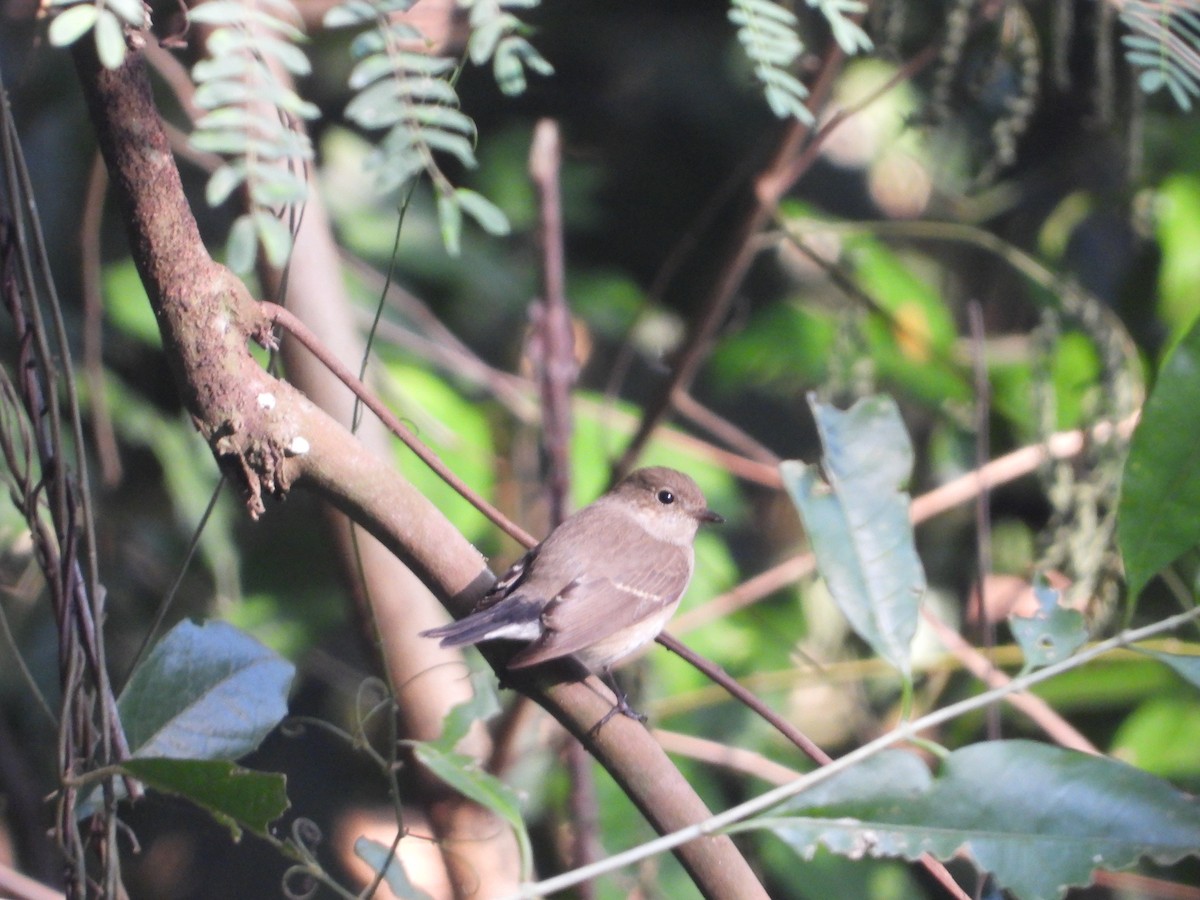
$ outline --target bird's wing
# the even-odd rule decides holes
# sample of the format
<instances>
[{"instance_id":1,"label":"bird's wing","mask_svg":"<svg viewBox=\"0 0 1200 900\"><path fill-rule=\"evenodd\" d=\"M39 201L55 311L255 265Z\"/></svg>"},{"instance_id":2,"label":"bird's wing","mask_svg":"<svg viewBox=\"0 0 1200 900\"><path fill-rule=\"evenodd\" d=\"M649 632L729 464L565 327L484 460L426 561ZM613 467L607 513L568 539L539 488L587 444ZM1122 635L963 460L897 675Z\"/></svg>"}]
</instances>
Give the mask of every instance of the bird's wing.
<instances>
[{"instance_id":1,"label":"bird's wing","mask_svg":"<svg viewBox=\"0 0 1200 900\"><path fill-rule=\"evenodd\" d=\"M656 561L640 568L626 568L618 575L583 577L574 580L547 604L542 614L543 634L538 640L514 656L509 663L509 668L521 668L584 650L644 621L677 601L685 589L691 574L691 561L686 550L672 546L672 552L656 555Z\"/></svg>"}]
</instances>

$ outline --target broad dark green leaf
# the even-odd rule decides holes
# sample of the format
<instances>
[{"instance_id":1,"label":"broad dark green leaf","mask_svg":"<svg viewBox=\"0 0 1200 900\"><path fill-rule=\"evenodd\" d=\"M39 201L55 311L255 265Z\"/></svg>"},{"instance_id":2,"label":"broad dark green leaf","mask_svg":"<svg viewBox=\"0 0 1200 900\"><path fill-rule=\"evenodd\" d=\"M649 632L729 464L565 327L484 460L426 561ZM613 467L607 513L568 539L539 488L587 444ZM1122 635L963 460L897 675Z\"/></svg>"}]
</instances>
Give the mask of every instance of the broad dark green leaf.
<instances>
[{"instance_id":1,"label":"broad dark green leaf","mask_svg":"<svg viewBox=\"0 0 1200 900\"><path fill-rule=\"evenodd\" d=\"M359 837L354 843L354 853L376 872L384 871L384 880L393 895L404 900L432 900L429 894L412 884L401 862L391 851L389 846L365 837Z\"/></svg>"},{"instance_id":2,"label":"broad dark green leaf","mask_svg":"<svg viewBox=\"0 0 1200 900\"><path fill-rule=\"evenodd\" d=\"M142 758L129 760L119 765L122 770L155 790L183 797L208 811L219 822L229 828L234 840L240 839L242 827L260 835L268 835L270 823L284 814L290 805L286 795L286 778L282 774L251 771L224 760Z\"/></svg>"},{"instance_id":3,"label":"broad dark green leaf","mask_svg":"<svg viewBox=\"0 0 1200 900\"><path fill-rule=\"evenodd\" d=\"M910 673L910 645L915 634L919 603L925 589L924 573L913 542L908 496L901 489L911 473L913 458L911 445L895 404L890 398L879 396L861 399L845 413L809 397L824 447L821 468L789 460L780 465L784 484L801 514L822 575L834 599L857 633L907 678Z\"/></svg>"},{"instance_id":4,"label":"broad dark green leaf","mask_svg":"<svg viewBox=\"0 0 1200 900\"><path fill-rule=\"evenodd\" d=\"M1066 608L1060 605L1061 593L1042 583L1034 583L1034 593L1040 608L1030 617L1010 616L1008 625L1021 648L1028 668L1042 667L1066 659L1087 641L1088 631L1084 616L1077 610Z\"/></svg>"},{"instance_id":5,"label":"broad dark green leaf","mask_svg":"<svg viewBox=\"0 0 1200 900\"><path fill-rule=\"evenodd\" d=\"M995 741L973 745L950 754L935 779L914 755L890 750L802 794L756 825L769 828L801 855L810 855L819 843L843 855L899 856L912 861L925 851L945 860L964 849L982 870L992 872L1000 884L1018 898L1055 898L1069 886L1090 883L1094 869L1126 868L1144 856L1165 865L1200 851L1200 804L1161 779L1113 760L1028 741Z\"/></svg>"},{"instance_id":6,"label":"broad dark green leaf","mask_svg":"<svg viewBox=\"0 0 1200 900\"><path fill-rule=\"evenodd\" d=\"M464 754L446 753L431 744L418 742L413 744L415 757L437 776L462 794L496 813L513 828L521 851L523 876L528 876L532 869L532 853L530 841L521 814L518 798L511 788L494 776L478 767L474 760Z\"/></svg>"},{"instance_id":7,"label":"broad dark green leaf","mask_svg":"<svg viewBox=\"0 0 1200 900\"><path fill-rule=\"evenodd\" d=\"M135 671L117 703L132 754L137 758L162 757L202 760L236 759L252 751L287 713L287 695L294 673L293 665L232 625L213 621L200 626L185 619L168 633Z\"/></svg>"},{"instance_id":8,"label":"broad dark green leaf","mask_svg":"<svg viewBox=\"0 0 1200 900\"><path fill-rule=\"evenodd\" d=\"M1131 603L1152 577L1200 541L1200 455L1195 451L1200 442L1200 322L1193 326L1166 358L1136 429L1125 468L1118 514L1118 540L1124 560Z\"/></svg>"}]
</instances>

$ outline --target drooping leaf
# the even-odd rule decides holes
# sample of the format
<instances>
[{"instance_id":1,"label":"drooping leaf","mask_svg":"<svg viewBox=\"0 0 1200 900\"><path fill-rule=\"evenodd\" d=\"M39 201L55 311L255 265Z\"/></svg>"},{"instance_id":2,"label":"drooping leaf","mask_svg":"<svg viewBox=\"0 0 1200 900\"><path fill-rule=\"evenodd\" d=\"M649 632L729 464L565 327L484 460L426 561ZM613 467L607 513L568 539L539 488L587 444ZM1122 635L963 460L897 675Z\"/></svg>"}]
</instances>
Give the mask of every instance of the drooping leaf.
<instances>
[{"instance_id":1,"label":"drooping leaf","mask_svg":"<svg viewBox=\"0 0 1200 900\"><path fill-rule=\"evenodd\" d=\"M453 192L440 192L437 196L437 206L438 218L442 239L447 253L451 256L458 256L461 250L462 210L457 198Z\"/></svg>"},{"instance_id":2,"label":"drooping leaf","mask_svg":"<svg viewBox=\"0 0 1200 900\"><path fill-rule=\"evenodd\" d=\"M295 667L248 635L221 621L199 625L184 619L164 637L135 671L118 701L118 708L134 758L160 757L194 759L236 759L252 751L287 713L287 697Z\"/></svg>"},{"instance_id":3,"label":"drooping leaf","mask_svg":"<svg viewBox=\"0 0 1200 900\"><path fill-rule=\"evenodd\" d=\"M255 225L258 233L266 256L271 265L278 268L286 264L292 248L292 235L287 225L277 217L266 212L259 212L254 215Z\"/></svg>"},{"instance_id":4,"label":"drooping leaf","mask_svg":"<svg viewBox=\"0 0 1200 900\"><path fill-rule=\"evenodd\" d=\"M463 188L458 188L455 192L458 201L464 213L470 216L488 233L497 236L507 235L510 231L510 225L507 218L499 208L477 192Z\"/></svg>"},{"instance_id":5,"label":"drooping leaf","mask_svg":"<svg viewBox=\"0 0 1200 900\"><path fill-rule=\"evenodd\" d=\"M1027 668L1038 668L1066 659L1087 641L1088 633L1085 618L1078 610L1070 609L1060 605L1061 593L1041 582L1035 582L1033 589L1040 608L1032 615L1027 617L1012 615L1009 619L1009 625L1025 656Z\"/></svg>"},{"instance_id":6,"label":"drooping leaf","mask_svg":"<svg viewBox=\"0 0 1200 900\"><path fill-rule=\"evenodd\" d=\"M230 269L239 274L248 273L253 268L258 246L258 240L253 217L249 214L243 214L237 218L231 227L226 246L226 264Z\"/></svg>"},{"instance_id":7,"label":"drooping leaf","mask_svg":"<svg viewBox=\"0 0 1200 900\"><path fill-rule=\"evenodd\" d=\"M376 872L384 871L384 881L395 896L404 900L432 900L429 894L412 884L400 860L392 853L391 848L377 841L364 837L358 837L354 844L354 853Z\"/></svg>"},{"instance_id":8,"label":"drooping leaf","mask_svg":"<svg viewBox=\"0 0 1200 900\"><path fill-rule=\"evenodd\" d=\"M521 852L523 876L527 876L532 870L532 854L530 841L521 816L518 798L511 788L494 776L478 767L474 760L463 754L447 753L428 743L417 742L413 744L415 757L438 777L465 796L491 810L510 825L514 830Z\"/></svg>"},{"instance_id":9,"label":"drooping leaf","mask_svg":"<svg viewBox=\"0 0 1200 900\"><path fill-rule=\"evenodd\" d=\"M991 741L952 752L935 779L914 755L894 750L836 776L786 803L769 817L744 827L767 827L805 858L820 844L841 855L916 858L926 851L945 860L963 850L1016 898L1058 898L1068 886L1090 883L1095 868L1123 869L1144 856L1166 865L1200 851L1200 804L1160 778L1113 760L1028 741Z\"/></svg>"},{"instance_id":10,"label":"drooping leaf","mask_svg":"<svg viewBox=\"0 0 1200 900\"><path fill-rule=\"evenodd\" d=\"M240 838L243 827L258 835L268 835L270 823L279 818L290 806L286 793L286 778L282 774L257 772L240 767L229 761L167 758L140 758L128 760L120 764L120 769L158 791L184 797L207 811L219 822L227 827L235 841Z\"/></svg>"},{"instance_id":11,"label":"drooping leaf","mask_svg":"<svg viewBox=\"0 0 1200 900\"><path fill-rule=\"evenodd\" d=\"M119 18L113 13L105 9L99 11L94 26L94 37L98 58L104 67L111 70L118 68L124 61L127 48L122 24Z\"/></svg>"},{"instance_id":12,"label":"drooping leaf","mask_svg":"<svg viewBox=\"0 0 1200 900\"><path fill-rule=\"evenodd\" d=\"M144 21L145 9L141 0L105 0L105 6L114 12L128 25L135 28L142 28Z\"/></svg>"},{"instance_id":13,"label":"drooping leaf","mask_svg":"<svg viewBox=\"0 0 1200 900\"><path fill-rule=\"evenodd\" d=\"M1200 455L1194 451L1200 443L1200 418L1195 414L1200 407L1200 321L1193 326L1168 355L1143 410L1141 420L1135 431L1125 468L1118 512L1118 542L1123 556L1131 603L1153 576L1200 542L1200 466Z\"/></svg>"},{"instance_id":14,"label":"drooping leaf","mask_svg":"<svg viewBox=\"0 0 1200 900\"><path fill-rule=\"evenodd\" d=\"M924 573L913 542L908 495L900 490L910 475L913 459L911 445L895 404L890 398L879 396L861 399L845 413L809 397L823 445L822 468L788 460L780 465L785 486L801 514L822 575L834 599L857 633L906 677L910 675L910 645L915 634L920 599L925 589Z\"/></svg>"}]
</instances>

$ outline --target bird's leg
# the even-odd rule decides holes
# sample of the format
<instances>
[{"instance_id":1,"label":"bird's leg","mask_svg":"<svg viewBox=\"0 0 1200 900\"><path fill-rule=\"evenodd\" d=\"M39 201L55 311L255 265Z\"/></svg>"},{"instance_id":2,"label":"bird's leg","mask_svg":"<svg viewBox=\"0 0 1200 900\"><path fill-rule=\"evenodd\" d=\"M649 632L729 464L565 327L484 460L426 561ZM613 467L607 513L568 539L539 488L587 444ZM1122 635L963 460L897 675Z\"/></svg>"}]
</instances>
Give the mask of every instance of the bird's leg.
<instances>
[{"instance_id":1,"label":"bird's leg","mask_svg":"<svg viewBox=\"0 0 1200 900\"><path fill-rule=\"evenodd\" d=\"M647 721L647 717L633 709L629 703L627 695L620 687L616 681L610 668L605 667L600 674L601 679L606 683L615 694L617 701L613 707L590 729L590 733L594 735L615 715L622 714L643 724Z\"/></svg>"}]
</instances>

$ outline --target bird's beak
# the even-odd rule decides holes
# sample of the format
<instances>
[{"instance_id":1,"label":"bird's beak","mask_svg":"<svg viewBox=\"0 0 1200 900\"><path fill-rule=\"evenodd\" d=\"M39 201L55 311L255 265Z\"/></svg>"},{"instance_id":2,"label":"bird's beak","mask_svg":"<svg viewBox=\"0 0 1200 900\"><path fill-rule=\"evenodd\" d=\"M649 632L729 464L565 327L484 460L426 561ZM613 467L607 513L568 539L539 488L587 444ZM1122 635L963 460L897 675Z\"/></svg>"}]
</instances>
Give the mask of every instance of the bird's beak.
<instances>
[{"instance_id":1,"label":"bird's beak","mask_svg":"<svg viewBox=\"0 0 1200 900\"><path fill-rule=\"evenodd\" d=\"M722 516L717 513L707 509L706 509L696 517L703 523L721 524L726 521Z\"/></svg>"}]
</instances>

